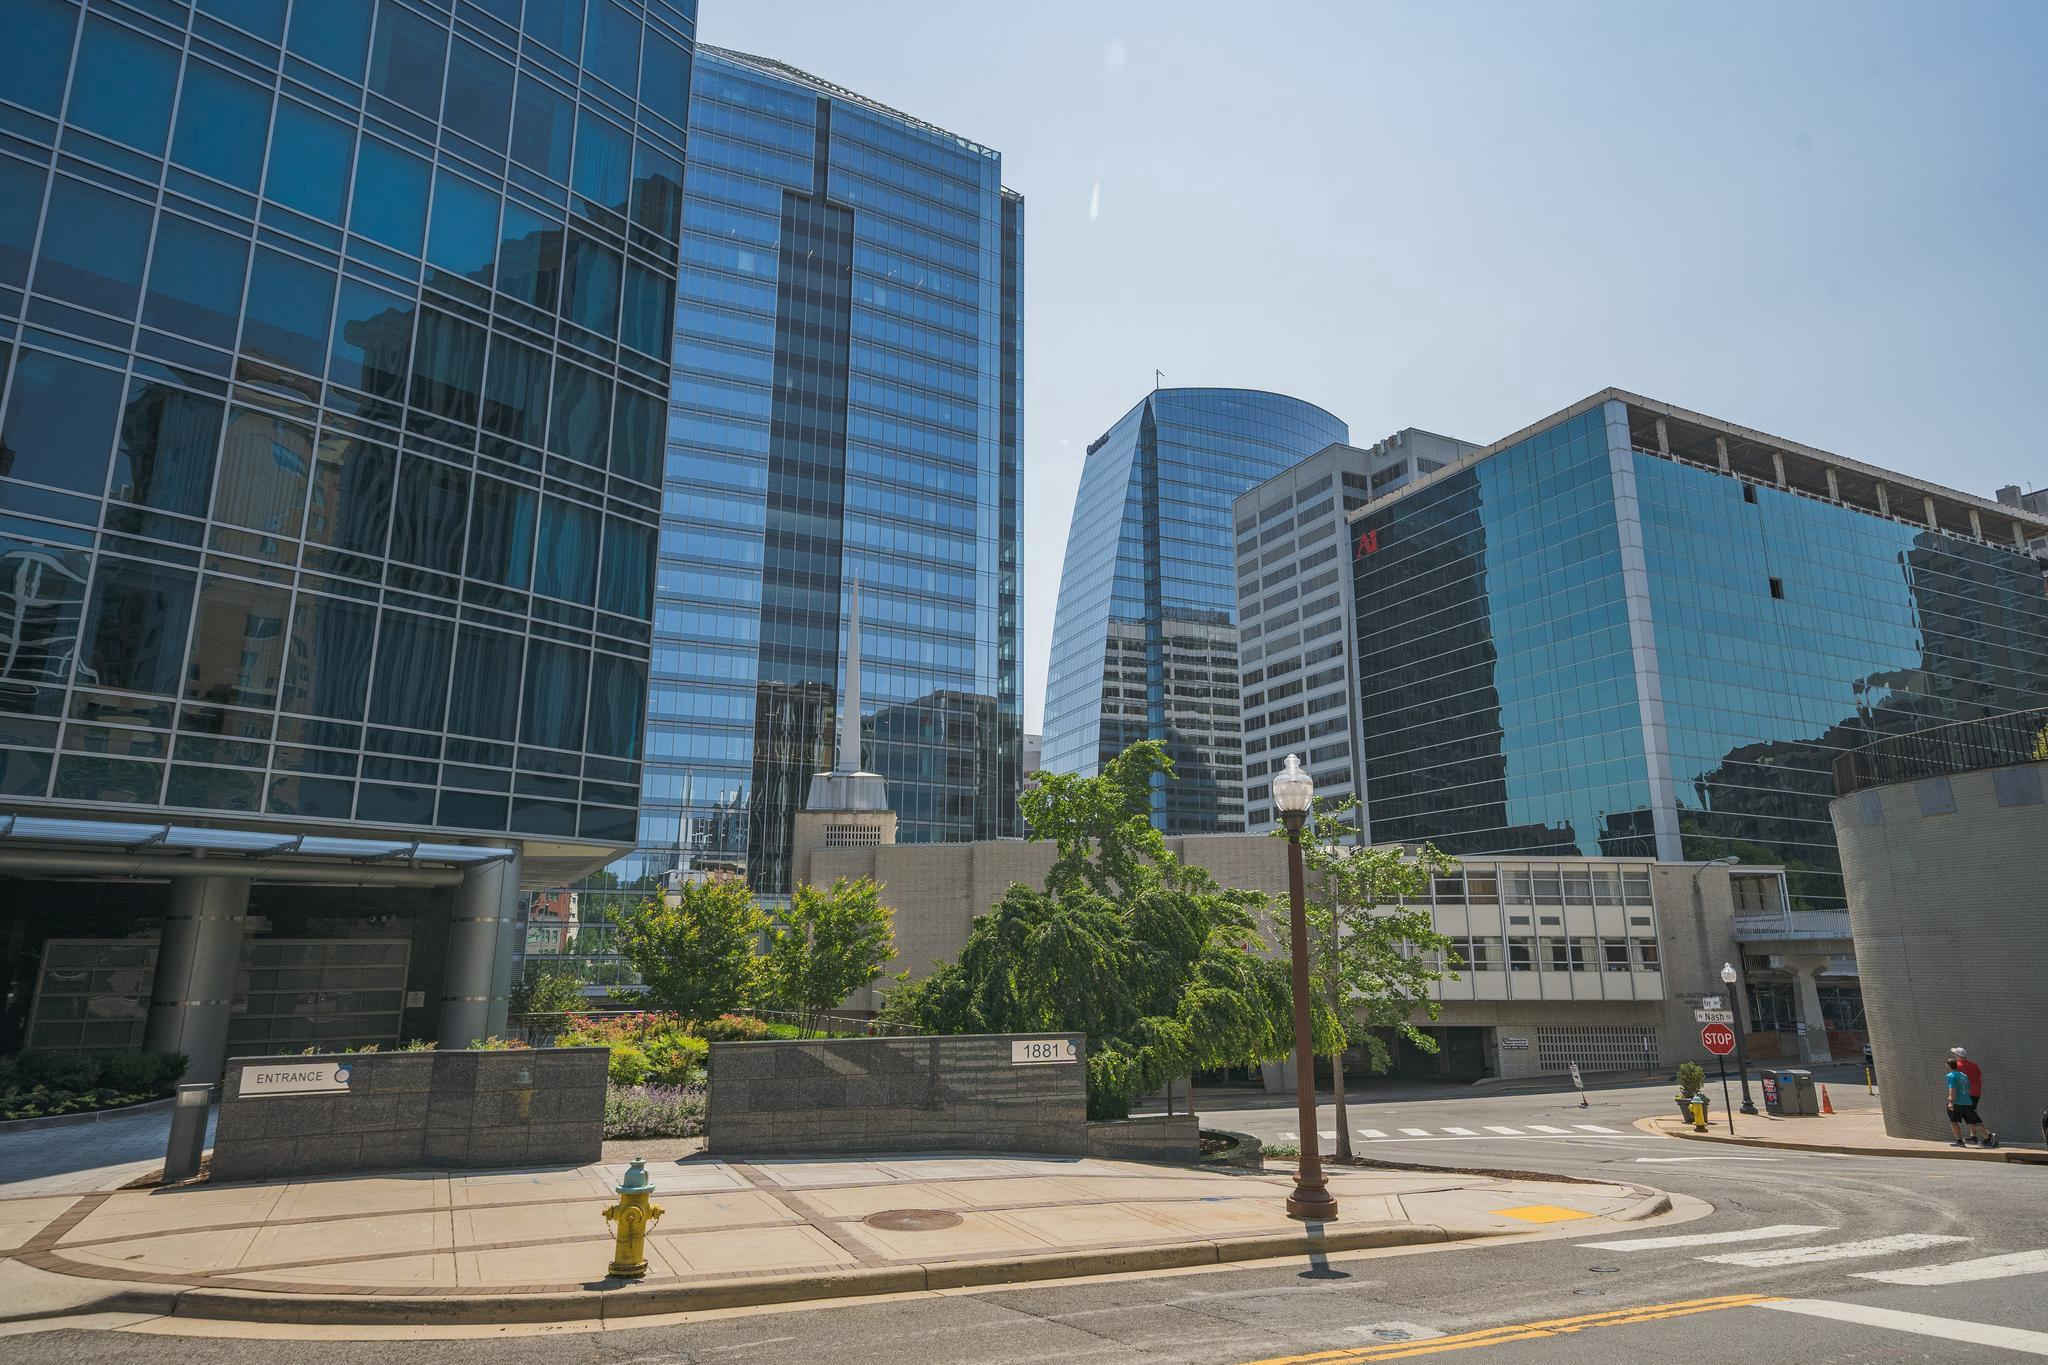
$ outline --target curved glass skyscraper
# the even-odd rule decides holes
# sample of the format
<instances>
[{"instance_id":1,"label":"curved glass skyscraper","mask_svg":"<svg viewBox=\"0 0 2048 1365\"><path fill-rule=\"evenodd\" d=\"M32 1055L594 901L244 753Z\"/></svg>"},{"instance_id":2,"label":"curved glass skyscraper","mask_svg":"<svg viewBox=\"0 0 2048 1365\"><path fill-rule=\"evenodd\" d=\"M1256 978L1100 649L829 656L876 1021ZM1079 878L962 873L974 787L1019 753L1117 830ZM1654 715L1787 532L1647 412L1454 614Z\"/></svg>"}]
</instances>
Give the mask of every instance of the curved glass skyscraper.
<instances>
[{"instance_id":1,"label":"curved glass skyscraper","mask_svg":"<svg viewBox=\"0 0 2048 1365\"><path fill-rule=\"evenodd\" d=\"M1232 503L1241 493L1311 454L1348 438L1347 424L1312 404L1278 394L1238 389L1161 389L1151 393L1090 446L1077 494L1056 610L1047 684L1043 765L1049 771L1092 773L1135 739L1163 739L1176 765L1175 783L1154 793L1153 823L1170 833L1230 832L1244 828Z\"/></svg>"}]
</instances>

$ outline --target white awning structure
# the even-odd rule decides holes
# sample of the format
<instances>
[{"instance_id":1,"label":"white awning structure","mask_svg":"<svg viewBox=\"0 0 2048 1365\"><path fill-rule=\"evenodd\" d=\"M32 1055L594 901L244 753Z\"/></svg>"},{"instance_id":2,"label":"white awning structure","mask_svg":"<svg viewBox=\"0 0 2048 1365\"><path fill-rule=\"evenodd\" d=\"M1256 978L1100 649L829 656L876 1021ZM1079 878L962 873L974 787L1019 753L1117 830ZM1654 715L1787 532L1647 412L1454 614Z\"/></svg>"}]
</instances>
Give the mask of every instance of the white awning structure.
<instances>
[{"instance_id":1,"label":"white awning structure","mask_svg":"<svg viewBox=\"0 0 2048 1365\"><path fill-rule=\"evenodd\" d=\"M347 838L278 831L12 815L0 815L0 871L154 876L203 874L303 881L408 881L420 874L433 883L458 879L463 868L514 858L515 847L395 839Z\"/></svg>"}]
</instances>

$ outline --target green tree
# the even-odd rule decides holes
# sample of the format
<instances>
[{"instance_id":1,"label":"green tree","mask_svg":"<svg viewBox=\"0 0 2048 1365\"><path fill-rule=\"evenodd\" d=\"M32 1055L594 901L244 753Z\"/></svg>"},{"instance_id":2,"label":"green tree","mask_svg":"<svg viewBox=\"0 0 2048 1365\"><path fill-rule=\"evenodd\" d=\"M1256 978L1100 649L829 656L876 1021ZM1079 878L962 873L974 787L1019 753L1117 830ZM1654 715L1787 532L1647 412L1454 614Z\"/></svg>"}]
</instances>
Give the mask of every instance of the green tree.
<instances>
[{"instance_id":1,"label":"green tree","mask_svg":"<svg viewBox=\"0 0 2048 1365\"><path fill-rule=\"evenodd\" d=\"M1374 1072L1386 1072L1392 1061L1383 1033L1396 1032L1424 1051L1436 1051L1436 1041L1412 1022L1418 1013L1434 1020L1441 1009L1430 990L1459 964L1451 940L1437 932L1428 906L1429 879L1456 871L1458 862L1426 842L1412 852L1398 846L1356 847L1356 828L1348 817L1358 803L1349 797L1340 803L1322 803L1306 818L1300 839L1304 867L1311 990L1330 1016L1329 1035L1317 1026L1317 1052L1330 1058L1338 1159L1352 1157L1345 1093L1344 1051L1363 1042ZM1282 949L1290 944L1286 919L1275 917Z\"/></svg>"},{"instance_id":2,"label":"green tree","mask_svg":"<svg viewBox=\"0 0 2048 1365\"><path fill-rule=\"evenodd\" d=\"M892 930L893 912L881 901L881 887L869 877L851 881L841 877L826 891L805 883L794 887L789 907L769 929L768 947L760 967L764 996L777 1007L799 1013L804 1034L817 1034L821 1014L842 1004L849 995L874 981L895 955Z\"/></svg>"},{"instance_id":3,"label":"green tree","mask_svg":"<svg viewBox=\"0 0 2048 1365\"><path fill-rule=\"evenodd\" d=\"M1269 900L1261 893L1220 887L1209 874L1174 857L1149 819L1152 779L1171 777L1172 764L1160 742L1133 744L1093 777L1045 772L1019 800L1033 838L1053 840L1056 857L1042 890L1013 883L993 909L977 918L959 958L889 996L882 1017L943 1033L1076 1031L1088 1035L1088 1101L1091 1118L1123 1117L1133 1097L1198 1069L1250 1064L1283 1056L1292 1044L1291 999L1287 965L1263 953L1256 925Z\"/></svg>"},{"instance_id":4,"label":"green tree","mask_svg":"<svg viewBox=\"0 0 2048 1365\"><path fill-rule=\"evenodd\" d=\"M678 892L652 897L617 918L619 948L646 987L644 999L652 1008L678 1014L691 1021L710 1019L744 1004L755 987L758 945L769 929L768 922L741 877L720 876L699 882L685 882Z\"/></svg>"},{"instance_id":5,"label":"green tree","mask_svg":"<svg viewBox=\"0 0 2048 1365\"><path fill-rule=\"evenodd\" d=\"M2044 725L2037 736L2033 747L2032 758L2037 761L2048 761L2048 725Z\"/></svg>"},{"instance_id":6,"label":"green tree","mask_svg":"<svg viewBox=\"0 0 2048 1365\"><path fill-rule=\"evenodd\" d=\"M521 980L514 986L510 1001L510 1012L515 1015L567 1013L583 1009L585 1004L581 980L572 972L558 968L545 968Z\"/></svg>"}]
</instances>

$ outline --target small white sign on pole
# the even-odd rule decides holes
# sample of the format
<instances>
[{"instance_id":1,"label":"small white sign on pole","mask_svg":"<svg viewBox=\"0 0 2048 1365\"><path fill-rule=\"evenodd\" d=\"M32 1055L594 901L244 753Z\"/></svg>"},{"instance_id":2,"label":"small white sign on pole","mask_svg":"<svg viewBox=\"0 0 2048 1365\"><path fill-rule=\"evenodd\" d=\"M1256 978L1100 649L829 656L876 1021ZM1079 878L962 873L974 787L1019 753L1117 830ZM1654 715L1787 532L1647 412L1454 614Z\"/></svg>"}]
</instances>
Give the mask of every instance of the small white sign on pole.
<instances>
[{"instance_id":1,"label":"small white sign on pole","mask_svg":"<svg viewBox=\"0 0 2048 1365\"><path fill-rule=\"evenodd\" d=\"M239 1098L251 1098L317 1094L346 1095L350 1089L351 1064L344 1062L309 1063L300 1064L249 1065L243 1069L237 1094Z\"/></svg>"},{"instance_id":2,"label":"small white sign on pole","mask_svg":"<svg viewBox=\"0 0 2048 1365\"><path fill-rule=\"evenodd\" d=\"M1059 1064L1076 1064L1079 1060L1078 1049L1072 1039L1043 1039L1039 1040L1013 1040L1011 1050L1013 1065Z\"/></svg>"},{"instance_id":3,"label":"small white sign on pole","mask_svg":"<svg viewBox=\"0 0 2048 1365\"><path fill-rule=\"evenodd\" d=\"M1578 1063L1572 1062L1570 1066L1570 1074L1574 1087L1583 1089L1583 1080Z\"/></svg>"},{"instance_id":4,"label":"small white sign on pole","mask_svg":"<svg viewBox=\"0 0 2048 1365\"><path fill-rule=\"evenodd\" d=\"M1704 1008L1694 1010L1696 1022L1702 1024L1717 1024L1732 1025L1734 1021L1733 1010Z\"/></svg>"},{"instance_id":5,"label":"small white sign on pole","mask_svg":"<svg viewBox=\"0 0 2048 1365\"><path fill-rule=\"evenodd\" d=\"M1715 1010L1723 1007L1723 998L1717 995L1706 995L1701 998L1701 1008Z\"/></svg>"}]
</instances>

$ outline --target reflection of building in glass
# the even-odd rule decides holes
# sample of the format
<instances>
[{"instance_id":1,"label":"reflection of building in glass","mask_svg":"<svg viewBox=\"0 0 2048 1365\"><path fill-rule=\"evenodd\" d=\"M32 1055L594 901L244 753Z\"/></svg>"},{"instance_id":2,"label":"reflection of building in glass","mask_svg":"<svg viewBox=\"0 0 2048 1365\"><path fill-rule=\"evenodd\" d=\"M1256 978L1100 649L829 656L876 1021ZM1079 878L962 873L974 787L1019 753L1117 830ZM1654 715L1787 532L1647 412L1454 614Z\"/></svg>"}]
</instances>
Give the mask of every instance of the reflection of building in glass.
<instances>
[{"instance_id":1,"label":"reflection of building in glass","mask_svg":"<svg viewBox=\"0 0 2048 1365\"><path fill-rule=\"evenodd\" d=\"M1244 742L1244 799L1248 831L1265 832L1275 825L1269 798L1271 774L1283 768L1286 754L1296 752L1313 775L1317 798L1335 803L1361 794L1354 779L1355 701L1350 679L1351 631L1348 512L1479 447L1410 427L1365 448L1336 443L1239 495L1233 506Z\"/></svg>"},{"instance_id":2,"label":"reflection of building in glass","mask_svg":"<svg viewBox=\"0 0 2048 1365\"><path fill-rule=\"evenodd\" d=\"M1048 771L1091 773L1137 738L1162 739L1176 766L1176 780L1155 794L1154 823L1173 834L1230 831L1244 828L1242 743L1238 699L1237 636L1232 551L1232 501L1247 489L1347 435L1344 422L1299 399L1243 389L1162 389L1151 393L1091 446L1078 489L1056 611L1047 688L1043 762Z\"/></svg>"},{"instance_id":3,"label":"reflection of building in glass","mask_svg":"<svg viewBox=\"0 0 2048 1365\"><path fill-rule=\"evenodd\" d=\"M2026 542L2048 519L1610 390L1361 510L1352 521L1359 680L1372 837L1381 841L1432 839L1456 853L1562 852L1783 864L1795 906L1840 909L1843 894L1827 807L1833 755L1879 735L2048 703L2048 598Z\"/></svg>"},{"instance_id":4,"label":"reflection of building in glass","mask_svg":"<svg viewBox=\"0 0 2048 1365\"><path fill-rule=\"evenodd\" d=\"M768 898L788 894L792 874L789 839L814 774L832 765L849 595L856 579L870 717L961 697L971 714L991 719L975 733L978 767L956 761L959 726L952 700L874 746L870 764L888 778L906 842L954 841L1017 833L1022 694L1018 682L1022 199L1002 188L998 153L772 60L705 48L691 95L692 160L683 205L686 262L676 326L653 664L637 851L607 874L627 887L693 873L705 859L744 871L754 889ZM587 890L582 903L586 926L642 892Z\"/></svg>"},{"instance_id":5,"label":"reflection of building in glass","mask_svg":"<svg viewBox=\"0 0 2048 1365\"><path fill-rule=\"evenodd\" d=\"M120 958L135 926L190 920L205 950L167 931L154 985L149 1038L194 1037L195 1080L218 1076L222 1047L243 1053L408 1035L465 1041L501 1024L515 942L508 917L518 886L570 879L632 845L639 799L695 18L695 0L459 7L312 3L87 8L42 0L7 8L8 75L0 94L0 623L0 905L29 907L0 1000L16 999L53 931L94 935L73 957ZM21 815L143 829L131 884L97 880L89 851L24 848ZM252 986L251 1007L217 1020L237 971L290 967L295 954L334 971L318 991ZM326 941L369 938L387 941L374 964ZM260 915L246 952L214 936ZM0 1007L0 1052L19 1041L21 1019Z\"/></svg>"}]
</instances>

